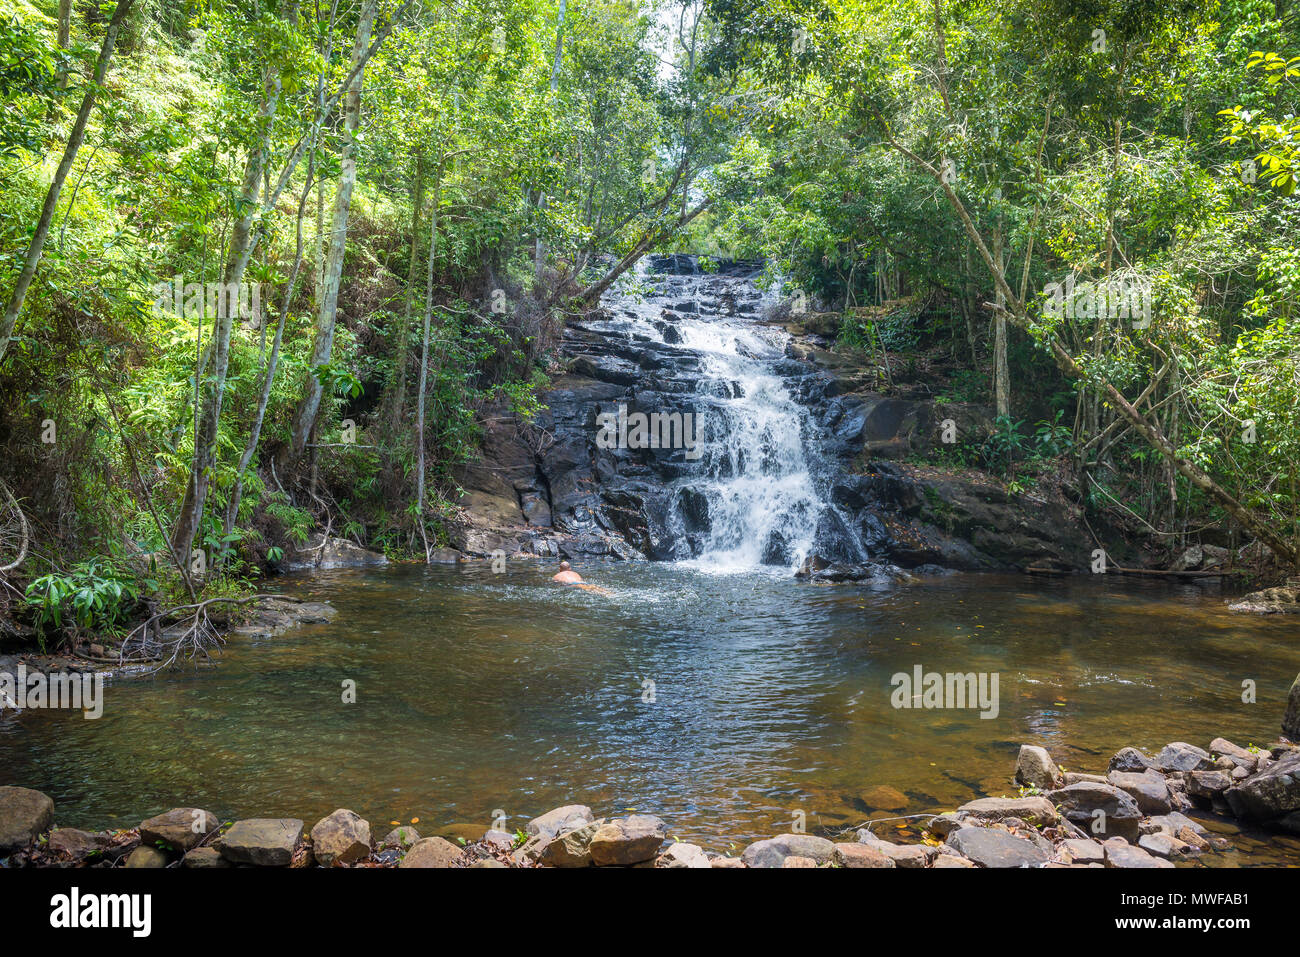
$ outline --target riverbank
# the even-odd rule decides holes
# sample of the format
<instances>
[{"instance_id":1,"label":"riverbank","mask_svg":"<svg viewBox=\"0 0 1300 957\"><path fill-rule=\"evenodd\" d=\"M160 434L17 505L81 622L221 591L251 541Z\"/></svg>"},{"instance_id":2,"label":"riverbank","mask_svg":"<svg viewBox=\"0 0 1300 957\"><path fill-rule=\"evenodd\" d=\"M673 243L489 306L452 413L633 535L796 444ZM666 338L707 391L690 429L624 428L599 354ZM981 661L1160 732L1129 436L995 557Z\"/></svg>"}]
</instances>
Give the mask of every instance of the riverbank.
<instances>
[{"instance_id":1,"label":"riverbank","mask_svg":"<svg viewBox=\"0 0 1300 957\"><path fill-rule=\"evenodd\" d=\"M1284 738L1267 748L1243 747L1217 737L1206 750L1185 742L1172 742L1154 756L1124 747L1098 773L1064 772L1041 746L1021 745L1012 781L1016 796L985 797L940 814L895 814L824 835L794 832L755 841L735 855L670 838L670 824L651 814L598 817L586 805L565 805L538 816L512 834L501 818L476 841L420 835L417 822L390 822L391 830L376 840L377 828L356 812L340 808L309 827L298 818L250 818L224 822L205 809L181 807L147 819L134 828L95 832L56 826L56 807L48 795L22 787L0 787L0 852L7 867L193 868L264 867L457 868L608 867L699 868L1164 868L1196 865L1232 846L1194 816L1219 815L1260 824L1282 835L1300 835L1300 747ZM908 819L922 822L919 841L902 843L884 839Z\"/></svg>"}]
</instances>

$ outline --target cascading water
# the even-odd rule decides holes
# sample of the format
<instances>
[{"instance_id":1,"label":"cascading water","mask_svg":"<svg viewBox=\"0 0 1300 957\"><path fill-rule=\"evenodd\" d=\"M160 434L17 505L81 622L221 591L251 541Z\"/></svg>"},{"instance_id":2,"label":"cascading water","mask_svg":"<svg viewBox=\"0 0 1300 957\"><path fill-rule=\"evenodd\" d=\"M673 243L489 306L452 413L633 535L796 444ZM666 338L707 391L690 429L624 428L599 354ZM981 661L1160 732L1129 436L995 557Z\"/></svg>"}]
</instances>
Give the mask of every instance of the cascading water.
<instances>
[{"instance_id":1,"label":"cascading water","mask_svg":"<svg viewBox=\"0 0 1300 957\"><path fill-rule=\"evenodd\" d=\"M821 470L817 430L774 368L784 357L789 335L783 329L761 323L762 311L773 301L756 287L752 275L651 272L644 264L606 300L612 316L600 324L605 330L691 354L695 373L690 404L698 417L699 446L670 483L669 536L679 544L676 556L710 572L750 570L763 566L798 568L813 548L820 522L833 510L818 479ZM694 267L695 259L673 257L679 266L684 261ZM854 560L865 558L859 548Z\"/></svg>"}]
</instances>

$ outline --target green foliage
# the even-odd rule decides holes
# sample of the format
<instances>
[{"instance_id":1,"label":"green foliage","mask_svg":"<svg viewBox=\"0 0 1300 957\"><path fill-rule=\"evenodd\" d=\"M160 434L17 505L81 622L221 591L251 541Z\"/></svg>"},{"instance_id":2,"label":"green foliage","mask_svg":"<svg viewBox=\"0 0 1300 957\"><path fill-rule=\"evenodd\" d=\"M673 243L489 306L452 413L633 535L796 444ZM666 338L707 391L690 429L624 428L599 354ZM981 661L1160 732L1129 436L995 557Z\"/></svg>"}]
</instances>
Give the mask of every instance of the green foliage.
<instances>
[{"instance_id":1,"label":"green foliage","mask_svg":"<svg viewBox=\"0 0 1300 957\"><path fill-rule=\"evenodd\" d=\"M159 584L155 578L144 577L109 558L97 558L75 564L67 573L51 573L33 580L26 589L25 600L32 610L36 626L43 630L62 628L66 623L88 630L112 631L126 619L141 598L158 590Z\"/></svg>"}]
</instances>

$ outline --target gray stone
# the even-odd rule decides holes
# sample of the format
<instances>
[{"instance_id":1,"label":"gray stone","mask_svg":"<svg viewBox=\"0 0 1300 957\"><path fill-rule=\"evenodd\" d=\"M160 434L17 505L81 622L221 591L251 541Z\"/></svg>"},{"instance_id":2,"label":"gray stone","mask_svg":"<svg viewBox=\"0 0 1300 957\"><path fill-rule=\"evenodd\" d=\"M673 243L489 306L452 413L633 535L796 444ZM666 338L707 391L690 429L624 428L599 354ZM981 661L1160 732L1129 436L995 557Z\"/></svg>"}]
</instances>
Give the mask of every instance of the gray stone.
<instances>
[{"instance_id":1,"label":"gray stone","mask_svg":"<svg viewBox=\"0 0 1300 957\"><path fill-rule=\"evenodd\" d=\"M933 869L973 868L977 866L974 862L958 856L941 854L937 856L932 865Z\"/></svg>"},{"instance_id":2,"label":"gray stone","mask_svg":"<svg viewBox=\"0 0 1300 957\"><path fill-rule=\"evenodd\" d=\"M1174 867L1171 862L1156 858L1146 851L1129 843L1120 837L1113 837L1104 841L1105 863L1108 868L1165 868Z\"/></svg>"},{"instance_id":3,"label":"gray stone","mask_svg":"<svg viewBox=\"0 0 1300 957\"><path fill-rule=\"evenodd\" d=\"M1030 796L1021 798L982 798L964 804L958 810L968 818L994 822L1014 818L1042 827L1050 826L1058 821L1059 815L1052 802L1043 796Z\"/></svg>"},{"instance_id":4,"label":"gray stone","mask_svg":"<svg viewBox=\"0 0 1300 957\"><path fill-rule=\"evenodd\" d=\"M1223 796L1236 816L1265 820L1279 817L1300 810L1300 748L1288 752L1266 768L1223 792Z\"/></svg>"},{"instance_id":5,"label":"gray stone","mask_svg":"<svg viewBox=\"0 0 1300 957\"><path fill-rule=\"evenodd\" d=\"M591 808L580 805L570 805L554 809L530 821L525 828L527 834L549 839L561 833L578 828L593 821Z\"/></svg>"},{"instance_id":6,"label":"gray stone","mask_svg":"<svg viewBox=\"0 0 1300 957\"><path fill-rule=\"evenodd\" d=\"M881 842L867 845L878 850L893 861L896 867L907 869L925 868L938 854L937 849L931 846L915 844L909 845L899 845L881 841Z\"/></svg>"},{"instance_id":7,"label":"gray stone","mask_svg":"<svg viewBox=\"0 0 1300 957\"><path fill-rule=\"evenodd\" d=\"M1140 810L1146 815L1167 813L1171 809L1169 788L1163 775L1155 770L1147 769L1140 773L1135 772L1111 771L1106 778L1108 783L1124 791L1134 798Z\"/></svg>"},{"instance_id":8,"label":"gray stone","mask_svg":"<svg viewBox=\"0 0 1300 957\"><path fill-rule=\"evenodd\" d=\"M508 832L496 829L489 829L481 839L484 842L499 846L508 849L514 847L515 836Z\"/></svg>"},{"instance_id":9,"label":"gray stone","mask_svg":"<svg viewBox=\"0 0 1300 957\"><path fill-rule=\"evenodd\" d=\"M1044 748L1032 745L1022 745L1018 755L1015 773L1015 782L1028 786L1036 787L1044 791L1052 790L1062 784L1062 775L1058 767Z\"/></svg>"},{"instance_id":10,"label":"gray stone","mask_svg":"<svg viewBox=\"0 0 1300 957\"><path fill-rule=\"evenodd\" d=\"M508 869L508 865L494 858L483 858L470 865L469 868L478 868L482 869L493 868L504 868Z\"/></svg>"},{"instance_id":11,"label":"gray stone","mask_svg":"<svg viewBox=\"0 0 1300 957\"><path fill-rule=\"evenodd\" d=\"M142 822L138 827L142 844L155 846L160 842L168 848L183 852L192 848L220 825L218 818L210 812L196 808L175 808Z\"/></svg>"},{"instance_id":12,"label":"gray stone","mask_svg":"<svg viewBox=\"0 0 1300 957\"><path fill-rule=\"evenodd\" d=\"M1108 783L1107 776L1076 772L1065 772L1063 776L1063 783L1065 787L1076 783L1098 783L1103 784Z\"/></svg>"},{"instance_id":13,"label":"gray stone","mask_svg":"<svg viewBox=\"0 0 1300 957\"><path fill-rule=\"evenodd\" d=\"M316 862L325 867L351 864L369 857L371 836L369 823L354 812L347 809L338 809L319 821L311 830L312 847Z\"/></svg>"},{"instance_id":14,"label":"gray stone","mask_svg":"<svg viewBox=\"0 0 1300 957\"><path fill-rule=\"evenodd\" d=\"M1188 774L1185 780L1188 793L1194 796L1207 799L1211 799L1219 795L1233 785L1234 781L1231 775L1221 770L1195 771Z\"/></svg>"},{"instance_id":15,"label":"gray stone","mask_svg":"<svg viewBox=\"0 0 1300 957\"><path fill-rule=\"evenodd\" d=\"M35 841L40 834L48 830L53 822L54 804L51 798L41 792L23 787L6 786L0 788L0 856L26 847Z\"/></svg>"},{"instance_id":16,"label":"gray stone","mask_svg":"<svg viewBox=\"0 0 1300 957\"><path fill-rule=\"evenodd\" d=\"M1131 747L1125 747L1116 753L1111 759L1108 765L1108 771L1141 772L1153 766L1154 762L1140 751Z\"/></svg>"},{"instance_id":17,"label":"gray stone","mask_svg":"<svg viewBox=\"0 0 1300 957\"><path fill-rule=\"evenodd\" d=\"M1090 834L1101 836L1120 836L1133 841L1137 839L1142 815L1135 800L1126 792L1110 784L1078 783L1049 793L1046 798L1059 807L1066 818Z\"/></svg>"},{"instance_id":18,"label":"gray stone","mask_svg":"<svg viewBox=\"0 0 1300 957\"><path fill-rule=\"evenodd\" d=\"M1156 830L1176 835L1182 828L1186 827L1198 834L1205 834L1206 830L1201 824L1181 813L1176 811L1172 811L1164 815L1154 816L1149 819L1152 824L1156 825Z\"/></svg>"},{"instance_id":19,"label":"gray stone","mask_svg":"<svg viewBox=\"0 0 1300 957\"><path fill-rule=\"evenodd\" d=\"M1207 751L1185 742L1173 742L1165 746L1152 763L1159 771L1178 771L1187 772L1197 770L1210 770L1213 764Z\"/></svg>"},{"instance_id":20,"label":"gray stone","mask_svg":"<svg viewBox=\"0 0 1300 957\"><path fill-rule=\"evenodd\" d=\"M963 827L950 834L946 843L965 857L984 867L997 868L1038 867L1045 863L1051 856L1031 842L998 828Z\"/></svg>"},{"instance_id":21,"label":"gray stone","mask_svg":"<svg viewBox=\"0 0 1300 957\"><path fill-rule=\"evenodd\" d=\"M662 820L652 815L632 815L626 818L614 819L600 826L590 838L590 850L592 861L598 866L627 866L653 860L667 835L666 826Z\"/></svg>"},{"instance_id":22,"label":"gray stone","mask_svg":"<svg viewBox=\"0 0 1300 957\"><path fill-rule=\"evenodd\" d=\"M964 816L956 812L945 812L928 820L925 825L926 829L940 837L945 837L962 825L962 820ZM862 834L870 834L869 830L863 829L859 834L859 840L863 840Z\"/></svg>"},{"instance_id":23,"label":"gray stone","mask_svg":"<svg viewBox=\"0 0 1300 957\"><path fill-rule=\"evenodd\" d=\"M303 822L298 819L248 819L235 822L215 843L224 858L234 863L281 867L288 866L301 841Z\"/></svg>"},{"instance_id":24,"label":"gray stone","mask_svg":"<svg viewBox=\"0 0 1300 957\"><path fill-rule=\"evenodd\" d=\"M441 837L428 837L416 842L404 856L398 866L401 869L414 868L418 869L449 868L456 866L462 856L462 849Z\"/></svg>"},{"instance_id":25,"label":"gray stone","mask_svg":"<svg viewBox=\"0 0 1300 957\"><path fill-rule=\"evenodd\" d=\"M808 857L819 862L824 862L832 859L834 851L834 843L827 839L805 834L785 834L772 838L758 841L749 845L742 854L741 859L747 867L779 868L787 856L799 856Z\"/></svg>"},{"instance_id":26,"label":"gray stone","mask_svg":"<svg viewBox=\"0 0 1300 957\"><path fill-rule=\"evenodd\" d=\"M1161 832L1144 835L1139 839L1138 845L1152 855L1166 859L1182 859L1199 854L1199 851L1175 836Z\"/></svg>"}]
</instances>

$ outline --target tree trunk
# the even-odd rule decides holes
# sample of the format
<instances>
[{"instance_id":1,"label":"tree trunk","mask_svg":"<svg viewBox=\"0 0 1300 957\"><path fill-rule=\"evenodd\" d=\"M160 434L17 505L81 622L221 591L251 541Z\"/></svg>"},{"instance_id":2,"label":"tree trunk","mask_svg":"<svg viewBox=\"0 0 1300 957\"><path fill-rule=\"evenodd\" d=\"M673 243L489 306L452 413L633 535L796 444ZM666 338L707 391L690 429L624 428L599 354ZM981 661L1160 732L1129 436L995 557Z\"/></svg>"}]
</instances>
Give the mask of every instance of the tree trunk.
<instances>
[{"instance_id":1,"label":"tree trunk","mask_svg":"<svg viewBox=\"0 0 1300 957\"><path fill-rule=\"evenodd\" d=\"M430 246L427 264L420 372L418 385L416 435L417 463L415 508L417 525L425 548L426 564L430 558L430 548L424 521L424 509L426 489L425 421L427 381L433 307L433 284L437 244L438 214L443 166L440 162L436 175L432 203L430 227Z\"/></svg>"},{"instance_id":2,"label":"tree trunk","mask_svg":"<svg viewBox=\"0 0 1300 957\"><path fill-rule=\"evenodd\" d=\"M223 295L210 346L214 368L203 395L190 479L173 531L173 547L188 565L192 545L200 527L217 455L218 430L223 403L235 313ZM241 186L239 205L240 213L234 225L223 281L229 289L240 283L253 251L256 215L260 207L258 194L271 145L275 117L282 86L279 68L267 63L263 77L264 94L258 117L258 138L249 153Z\"/></svg>"},{"instance_id":3,"label":"tree trunk","mask_svg":"<svg viewBox=\"0 0 1300 957\"><path fill-rule=\"evenodd\" d=\"M345 248L350 201L356 179L356 133L359 127L364 67L369 54L367 47L376 12L377 0L366 0L360 14L352 56L351 80L344 99L343 140L340 155L339 181L336 190L327 255L324 266L324 280L305 393L293 420L290 446L286 451L286 466L301 456L316 420L324 388L314 373L330 360L337 313L337 305Z\"/></svg>"},{"instance_id":4,"label":"tree trunk","mask_svg":"<svg viewBox=\"0 0 1300 957\"><path fill-rule=\"evenodd\" d=\"M121 28L135 0L119 0L106 31L91 82L84 95L61 160L48 190L36 229L25 256L24 263L0 324L0 362L4 358L27 293L41 259L61 191L83 141L89 118L96 101L97 94L104 82Z\"/></svg>"},{"instance_id":5,"label":"tree trunk","mask_svg":"<svg viewBox=\"0 0 1300 957\"><path fill-rule=\"evenodd\" d=\"M418 274L418 247L424 198L425 154L422 146L416 149L412 189L413 211L407 289L395 352L393 379L387 399L387 411L385 417L390 434L396 433L399 421L404 410L412 308L412 294Z\"/></svg>"},{"instance_id":6,"label":"tree trunk","mask_svg":"<svg viewBox=\"0 0 1300 957\"><path fill-rule=\"evenodd\" d=\"M556 40L550 84L552 98L558 93L563 54L563 31L566 15L566 0L560 0L557 18ZM539 220L539 233L536 239L534 257L535 285L540 295L543 280L546 256L546 247L540 232L541 227L540 214L547 208L547 198L544 191L539 194L538 202Z\"/></svg>"},{"instance_id":7,"label":"tree trunk","mask_svg":"<svg viewBox=\"0 0 1300 957\"><path fill-rule=\"evenodd\" d=\"M994 367L995 401L997 416L1010 416L1010 387L1007 352L1008 344L1008 328L1005 310L1005 298L999 289L996 294L997 308L995 316ZM1003 268L1002 229L1000 222L995 228L993 238L993 255L1000 268Z\"/></svg>"}]
</instances>

